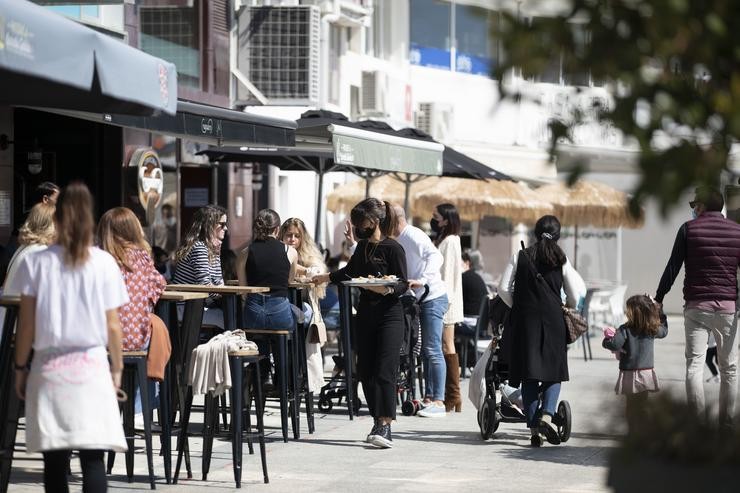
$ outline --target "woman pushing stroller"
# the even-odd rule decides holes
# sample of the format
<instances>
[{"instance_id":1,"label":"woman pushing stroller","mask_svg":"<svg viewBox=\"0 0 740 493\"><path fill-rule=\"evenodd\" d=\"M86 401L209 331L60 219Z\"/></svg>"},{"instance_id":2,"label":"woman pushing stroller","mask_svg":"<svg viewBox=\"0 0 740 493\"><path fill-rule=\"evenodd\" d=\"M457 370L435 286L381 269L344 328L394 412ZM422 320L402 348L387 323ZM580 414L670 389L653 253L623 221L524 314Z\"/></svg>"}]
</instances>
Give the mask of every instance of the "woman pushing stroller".
<instances>
[{"instance_id":1,"label":"woman pushing stroller","mask_svg":"<svg viewBox=\"0 0 740 493\"><path fill-rule=\"evenodd\" d=\"M531 444L536 447L542 446L544 436L550 444L560 444L560 438L551 417L555 414L562 382L569 380L567 357L567 333L560 301L562 297L561 292L565 290L567 306L579 308L585 298L586 290L583 280L570 263L557 242L560 237L561 222L554 216L548 215L540 218L535 225L535 243L513 255L503 275L498 294L511 309L511 346L510 381L520 381L522 385L522 396L528 426L531 432Z\"/></svg>"}]
</instances>

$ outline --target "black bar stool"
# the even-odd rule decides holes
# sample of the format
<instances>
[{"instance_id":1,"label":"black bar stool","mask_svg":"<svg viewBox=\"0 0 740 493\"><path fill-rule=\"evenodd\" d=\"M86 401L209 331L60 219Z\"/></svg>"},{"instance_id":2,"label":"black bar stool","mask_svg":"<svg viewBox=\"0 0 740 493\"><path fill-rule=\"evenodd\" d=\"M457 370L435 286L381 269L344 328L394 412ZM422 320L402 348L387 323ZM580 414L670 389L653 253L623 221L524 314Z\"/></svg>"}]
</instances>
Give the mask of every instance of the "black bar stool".
<instances>
[{"instance_id":1,"label":"black bar stool","mask_svg":"<svg viewBox=\"0 0 740 493\"><path fill-rule=\"evenodd\" d=\"M148 383L146 363L147 359L147 351L128 351L123 353L123 359L124 369L122 381L122 386L130 398L122 404L124 427L124 431L128 445L128 449L125 455L127 474L129 482L133 482L134 455L134 445L135 433L134 424L135 402L135 391L138 383L141 398L144 427L144 434L149 474L150 488L155 490L155 482L153 466L151 407L149 400ZM168 485L171 481L171 432L169 404L169 391L166 378L160 385L160 394L159 419L162 430L161 435L162 453L164 457L165 478ZM110 475L115 462L115 452L109 452L107 463L107 471Z\"/></svg>"},{"instance_id":2,"label":"black bar stool","mask_svg":"<svg viewBox=\"0 0 740 493\"><path fill-rule=\"evenodd\" d=\"M11 470L18 423L21 411L21 401L17 398L14 387L15 373L13 366L13 343L15 324L18 312L18 304L2 304L6 309L2 337L0 341L0 396L3 396L0 405L0 493L7 492Z\"/></svg>"},{"instance_id":3,"label":"black bar stool","mask_svg":"<svg viewBox=\"0 0 740 493\"><path fill-rule=\"evenodd\" d=\"M249 349L242 351L233 351L228 353L232 385L230 390L231 410L231 420L230 433L232 445L232 460L235 483L237 488L241 488L242 466L242 439L246 423L246 434L249 445L249 453L253 454L252 438L257 436L259 443L264 482L269 483L264 435L261 376L259 362L267 357ZM205 398L205 405L203 435L203 480L207 480L210 467L213 440L218 419L216 398L208 393ZM188 429L193 398L192 389L189 389L185 407L180 420L181 433L178 437L178 454L173 482L177 483L184 453L187 448L188 438L187 427ZM257 429L256 433L252 433L248 402L252 399L250 394L254 395ZM245 400L244 389L244 376L250 367L254 369L253 376L246 378L248 393Z\"/></svg>"},{"instance_id":4,"label":"black bar stool","mask_svg":"<svg viewBox=\"0 0 740 493\"><path fill-rule=\"evenodd\" d=\"M288 443L288 417L290 416L293 431L294 439L298 440L300 436L300 425L299 421L300 405L300 395L298 381L298 373L299 363L298 356L299 344L297 334L297 329L291 330L267 329L243 329L250 339L254 337L264 337L277 345L279 388L279 395L281 414L281 425L284 443ZM290 358L290 365L287 359Z\"/></svg>"}]
</instances>

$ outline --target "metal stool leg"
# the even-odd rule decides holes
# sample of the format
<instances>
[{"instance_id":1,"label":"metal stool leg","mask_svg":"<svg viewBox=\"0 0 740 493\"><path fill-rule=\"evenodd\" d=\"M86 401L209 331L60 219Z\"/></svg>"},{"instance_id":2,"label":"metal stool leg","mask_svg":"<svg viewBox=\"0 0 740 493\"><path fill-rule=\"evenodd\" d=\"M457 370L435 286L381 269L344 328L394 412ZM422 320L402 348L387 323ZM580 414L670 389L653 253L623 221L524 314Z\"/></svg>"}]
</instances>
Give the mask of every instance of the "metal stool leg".
<instances>
[{"instance_id":1,"label":"metal stool leg","mask_svg":"<svg viewBox=\"0 0 740 493\"><path fill-rule=\"evenodd\" d=\"M261 358L257 358L252 363L255 369L256 376L253 380L255 400L254 398L255 405L259 444L260 448L260 453L263 472L264 483L269 483L264 434L262 384L259 363Z\"/></svg>"},{"instance_id":2,"label":"metal stool leg","mask_svg":"<svg viewBox=\"0 0 740 493\"><path fill-rule=\"evenodd\" d=\"M153 465L152 439L151 420L151 409L149 402L148 381L146 371L146 360L143 358L138 358L136 362L136 369L141 398L144 427L144 434L150 485L150 489L156 489Z\"/></svg>"},{"instance_id":3,"label":"metal stool leg","mask_svg":"<svg viewBox=\"0 0 740 493\"><path fill-rule=\"evenodd\" d=\"M232 380L231 397L231 416L232 446L232 459L234 476L236 488L241 488L242 466L242 420L243 398L242 391L243 365L242 358L238 356L229 356Z\"/></svg>"},{"instance_id":4,"label":"metal stool leg","mask_svg":"<svg viewBox=\"0 0 740 493\"><path fill-rule=\"evenodd\" d=\"M299 362L298 353L298 336L297 331L294 331L290 337L290 345L291 361L290 370L292 393L292 411L291 416L294 439L296 440L300 439L300 402L301 388L298 383Z\"/></svg>"},{"instance_id":5,"label":"metal stool leg","mask_svg":"<svg viewBox=\"0 0 740 493\"><path fill-rule=\"evenodd\" d=\"M288 377L287 346L287 337L283 335L277 335L279 361L280 399L281 423L284 443L288 443Z\"/></svg>"}]
</instances>

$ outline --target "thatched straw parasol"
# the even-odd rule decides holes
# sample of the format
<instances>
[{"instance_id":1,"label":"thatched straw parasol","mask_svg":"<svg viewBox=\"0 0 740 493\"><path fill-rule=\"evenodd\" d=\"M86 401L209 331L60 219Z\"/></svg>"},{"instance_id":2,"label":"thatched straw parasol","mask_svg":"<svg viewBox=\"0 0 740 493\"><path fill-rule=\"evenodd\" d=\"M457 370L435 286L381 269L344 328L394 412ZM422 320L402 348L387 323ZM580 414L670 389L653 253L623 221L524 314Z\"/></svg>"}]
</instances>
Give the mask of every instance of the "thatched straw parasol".
<instances>
[{"instance_id":1,"label":"thatched straw parasol","mask_svg":"<svg viewBox=\"0 0 740 493\"><path fill-rule=\"evenodd\" d=\"M338 187L327 195L327 209L333 213L348 212L358 203L366 198L366 180L357 180ZM384 175L371 180L368 196L403 205L405 197L406 184L389 175ZM413 199L415 194L427 188L435 186L441 179L437 177L430 177L412 183L410 195Z\"/></svg>"},{"instance_id":2,"label":"thatched straw parasol","mask_svg":"<svg viewBox=\"0 0 740 493\"><path fill-rule=\"evenodd\" d=\"M602 183L590 181L579 181L569 188L565 183L557 183L541 187L536 190L537 197L552 203L555 209L555 213L563 225L576 226L589 226L601 228L616 228L620 227L635 228L643 227L644 219L644 213L636 218L631 215L628 206L629 198L627 194Z\"/></svg>"},{"instance_id":3,"label":"thatched straw parasol","mask_svg":"<svg viewBox=\"0 0 740 493\"><path fill-rule=\"evenodd\" d=\"M478 220L485 216L498 216L508 219L513 223L533 224L542 215L554 213L554 208L550 203L543 200L523 183L508 181L485 181L450 178L442 178L437 184L413 195L413 210L416 216L425 216L430 215L434 208L441 203L452 203L457 207L462 219L473 221Z\"/></svg>"}]
</instances>

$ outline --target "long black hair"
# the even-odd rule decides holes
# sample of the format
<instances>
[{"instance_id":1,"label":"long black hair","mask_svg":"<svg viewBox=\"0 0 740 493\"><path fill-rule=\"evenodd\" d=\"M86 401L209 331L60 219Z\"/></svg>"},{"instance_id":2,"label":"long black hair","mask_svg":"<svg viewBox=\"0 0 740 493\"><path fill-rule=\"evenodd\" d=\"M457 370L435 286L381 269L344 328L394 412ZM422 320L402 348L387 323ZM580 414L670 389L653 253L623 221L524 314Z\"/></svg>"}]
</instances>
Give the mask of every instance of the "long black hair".
<instances>
[{"instance_id":1,"label":"long black hair","mask_svg":"<svg viewBox=\"0 0 740 493\"><path fill-rule=\"evenodd\" d=\"M459 213L457 209L453 204L447 203L436 205L436 209L439 214L447 223L441 230L434 243L438 244L448 236L453 235L460 235L461 229L461 223Z\"/></svg>"},{"instance_id":2,"label":"long black hair","mask_svg":"<svg viewBox=\"0 0 740 493\"><path fill-rule=\"evenodd\" d=\"M557 243L560 237L561 225L557 217L550 215L545 215L538 220L535 225L535 232L536 242L534 246L534 252L536 261L545 266L551 268L555 268L560 267L566 263L566 255Z\"/></svg>"},{"instance_id":3,"label":"long black hair","mask_svg":"<svg viewBox=\"0 0 740 493\"><path fill-rule=\"evenodd\" d=\"M353 207L350 214L351 223L358 228L364 220L371 220L379 225L381 233L387 237L393 237L398 223L398 217L391 203L370 197L362 201Z\"/></svg>"}]
</instances>

